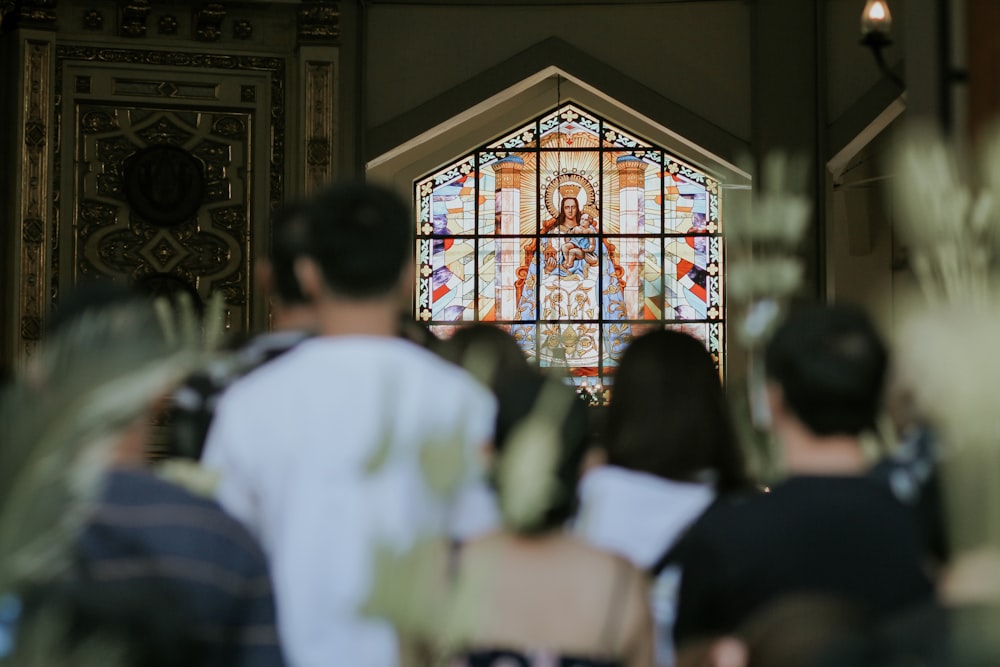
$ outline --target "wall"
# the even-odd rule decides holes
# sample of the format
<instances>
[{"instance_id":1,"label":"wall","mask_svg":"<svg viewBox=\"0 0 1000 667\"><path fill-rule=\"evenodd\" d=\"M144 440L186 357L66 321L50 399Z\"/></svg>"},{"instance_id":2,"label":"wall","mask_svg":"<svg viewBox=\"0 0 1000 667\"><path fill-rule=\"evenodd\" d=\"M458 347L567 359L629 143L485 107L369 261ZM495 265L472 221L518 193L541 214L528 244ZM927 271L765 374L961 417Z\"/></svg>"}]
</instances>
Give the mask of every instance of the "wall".
<instances>
[{"instance_id":1,"label":"wall","mask_svg":"<svg viewBox=\"0 0 1000 667\"><path fill-rule=\"evenodd\" d=\"M627 96L654 102L649 107L674 107L687 111L731 138L729 149L750 139L750 18L749 4L738 0L717 2L607 6L417 6L372 2L365 19L368 151L369 160L407 139L461 112L491 94L552 64L571 69L576 62L580 77L620 99L623 87ZM561 50L537 47L554 38L568 47ZM662 111L652 117L661 123L668 119ZM511 119L512 126L526 119ZM448 96L457 89L463 94Z\"/></svg>"},{"instance_id":2,"label":"wall","mask_svg":"<svg viewBox=\"0 0 1000 667\"><path fill-rule=\"evenodd\" d=\"M749 122L742 112L749 104L749 7L742 1L695 4L573 7L417 7L373 5L369 15L369 55L370 126L379 125L550 36L558 37L688 108L701 110L708 120L745 139L749 138Z\"/></svg>"}]
</instances>

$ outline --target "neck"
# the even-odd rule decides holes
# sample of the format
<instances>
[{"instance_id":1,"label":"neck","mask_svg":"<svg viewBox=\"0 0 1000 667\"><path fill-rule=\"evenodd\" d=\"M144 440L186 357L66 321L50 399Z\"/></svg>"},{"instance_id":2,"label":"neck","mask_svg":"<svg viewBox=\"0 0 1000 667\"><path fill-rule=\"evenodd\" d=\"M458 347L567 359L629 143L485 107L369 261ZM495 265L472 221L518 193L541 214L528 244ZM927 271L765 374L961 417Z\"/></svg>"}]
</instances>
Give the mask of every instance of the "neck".
<instances>
[{"instance_id":1,"label":"neck","mask_svg":"<svg viewBox=\"0 0 1000 667\"><path fill-rule=\"evenodd\" d=\"M319 334L326 336L338 336L357 335L395 337L398 333L398 315L397 300L394 295L379 298L359 300L327 295L318 306L317 318Z\"/></svg>"},{"instance_id":2,"label":"neck","mask_svg":"<svg viewBox=\"0 0 1000 667\"><path fill-rule=\"evenodd\" d=\"M850 476L863 474L869 466L864 454L858 437L845 435L817 436L796 420L775 426L776 434L782 444L785 455L785 466L790 475Z\"/></svg>"},{"instance_id":3,"label":"neck","mask_svg":"<svg viewBox=\"0 0 1000 667\"><path fill-rule=\"evenodd\" d=\"M148 417L143 415L128 426L120 433L116 443L110 453L109 465L119 468L136 468L145 466L148 452L146 447L149 433Z\"/></svg>"},{"instance_id":4,"label":"neck","mask_svg":"<svg viewBox=\"0 0 1000 667\"><path fill-rule=\"evenodd\" d=\"M314 331L317 327L317 316L314 308L309 305L301 305L287 306L275 304L272 311L272 331Z\"/></svg>"}]
</instances>

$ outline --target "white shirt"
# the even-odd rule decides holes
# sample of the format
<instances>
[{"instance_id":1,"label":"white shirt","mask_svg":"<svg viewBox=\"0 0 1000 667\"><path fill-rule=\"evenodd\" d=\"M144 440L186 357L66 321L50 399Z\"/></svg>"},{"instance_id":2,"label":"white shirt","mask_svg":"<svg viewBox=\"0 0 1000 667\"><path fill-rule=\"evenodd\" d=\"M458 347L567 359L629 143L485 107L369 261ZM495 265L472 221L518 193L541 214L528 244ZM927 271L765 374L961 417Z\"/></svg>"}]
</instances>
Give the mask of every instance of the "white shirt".
<instances>
[{"instance_id":1,"label":"white shirt","mask_svg":"<svg viewBox=\"0 0 1000 667\"><path fill-rule=\"evenodd\" d=\"M256 533L269 557L276 590L281 638L290 663L296 667L340 665L386 667L398 663L396 636L388 623L359 615L372 587L375 548L383 545L402 551L421 537L444 534L456 508L429 488L420 464L420 449L430 440L460 439L469 469L491 436L496 405L492 396L465 372L405 340L381 337L344 336L312 339L235 383L222 398L207 441L203 462L221 474L218 497L223 506Z\"/></svg>"},{"instance_id":2,"label":"white shirt","mask_svg":"<svg viewBox=\"0 0 1000 667\"><path fill-rule=\"evenodd\" d=\"M668 480L649 474L612 466L602 466L589 471L579 485L580 509L574 531L592 545L621 555L641 569L647 570L655 566L686 530L712 503L716 494L711 484ZM676 614L676 601L680 580L680 570L675 567L668 567L658 575L651 586L650 599L656 630L656 661L660 666L673 664L672 630Z\"/></svg>"}]
</instances>

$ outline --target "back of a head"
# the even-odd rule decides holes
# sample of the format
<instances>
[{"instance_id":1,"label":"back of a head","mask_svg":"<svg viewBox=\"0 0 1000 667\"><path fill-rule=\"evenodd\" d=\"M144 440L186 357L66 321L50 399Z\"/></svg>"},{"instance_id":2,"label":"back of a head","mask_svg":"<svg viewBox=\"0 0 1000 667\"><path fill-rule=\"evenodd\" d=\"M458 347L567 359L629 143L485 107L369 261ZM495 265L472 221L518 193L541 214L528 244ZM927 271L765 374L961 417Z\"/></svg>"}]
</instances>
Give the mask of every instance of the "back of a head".
<instances>
[{"instance_id":1,"label":"back of a head","mask_svg":"<svg viewBox=\"0 0 1000 667\"><path fill-rule=\"evenodd\" d=\"M814 434L820 436L844 435L855 436L874 427L882 399L888 364L887 349L868 315L858 305L815 306L795 312L778 328L766 349L765 364L768 377L781 388L783 400L790 411Z\"/></svg>"},{"instance_id":2,"label":"back of a head","mask_svg":"<svg viewBox=\"0 0 1000 667\"><path fill-rule=\"evenodd\" d=\"M269 259L272 270L274 290L285 306L303 304L307 301L300 288L294 267L296 259L304 254L309 245L308 228L305 205L297 202L282 207L272 217L272 245Z\"/></svg>"},{"instance_id":3,"label":"back of a head","mask_svg":"<svg viewBox=\"0 0 1000 667\"><path fill-rule=\"evenodd\" d=\"M322 271L327 288L339 296L355 299L377 298L389 294L399 283L403 269L412 256L413 223L407 206L395 192L381 186L362 183L346 183L330 186L316 194L309 203L307 216L309 245L306 254L315 259Z\"/></svg>"},{"instance_id":4,"label":"back of a head","mask_svg":"<svg viewBox=\"0 0 1000 667\"><path fill-rule=\"evenodd\" d=\"M723 491L739 489L747 485L743 456L733 428L728 404L713 360L701 342L687 334L671 330L656 330L635 339L625 351L615 377L614 396L608 409L606 439L609 464L674 480L689 481L706 472L715 478L717 487Z\"/></svg>"},{"instance_id":5,"label":"back of a head","mask_svg":"<svg viewBox=\"0 0 1000 667\"><path fill-rule=\"evenodd\" d=\"M44 659L85 655L87 646L103 657L121 655L121 661L112 662L133 667L172 667L178 665L192 667L211 664L219 652L198 631L190 606L176 586L154 579L136 579L121 583L82 578L61 580L32 587L26 592L18 639L25 642L24 659L26 664L34 634L44 639ZM54 664L87 664L87 660L62 663L54 660ZM20 656L16 651L12 657L18 665ZM51 627L59 627L59 634L52 634Z\"/></svg>"},{"instance_id":6,"label":"back of a head","mask_svg":"<svg viewBox=\"0 0 1000 667\"><path fill-rule=\"evenodd\" d=\"M785 595L759 609L743 624L738 633L746 644L749 652L748 667L816 667L832 664L856 667L856 662L829 663L828 658L860 643L864 646L874 623L865 610L849 600L822 593Z\"/></svg>"},{"instance_id":7,"label":"back of a head","mask_svg":"<svg viewBox=\"0 0 1000 667\"><path fill-rule=\"evenodd\" d=\"M47 335L55 334L74 321L87 314L101 311L105 309L124 306L149 300L144 295L132 288L118 283L106 280L95 280L82 283L63 295L58 306L48 320L46 331Z\"/></svg>"},{"instance_id":8,"label":"back of a head","mask_svg":"<svg viewBox=\"0 0 1000 667\"><path fill-rule=\"evenodd\" d=\"M536 534L559 529L575 514L577 507L577 486L588 444L587 407L572 389L555 380L545 378L538 373L528 372L510 375L502 380L496 388L498 403L494 445L498 461L494 469L503 468L511 456L523 457L528 466L516 465L512 468L527 469L529 479L500 479L494 474L502 508L510 495L529 496L537 489L529 488L542 478L551 486L529 520L516 525L506 522L509 528L524 534ZM525 436L527 421L551 419L550 429L533 429L531 433L546 435L546 431L555 438L556 442L516 441ZM544 455L544 447L553 447L555 454L550 458Z\"/></svg>"},{"instance_id":9,"label":"back of a head","mask_svg":"<svg viewBox=\"0 0 1000 667\"><path fill-rule=\"evenodd\" d=\"M485 323L478 323L458 329L441 347L442 356L455 363L463 366L486 385L494 389L510 377L531 372L531 367L524 353L511 334L497 326Z\"/></svg>"}]
</instances>

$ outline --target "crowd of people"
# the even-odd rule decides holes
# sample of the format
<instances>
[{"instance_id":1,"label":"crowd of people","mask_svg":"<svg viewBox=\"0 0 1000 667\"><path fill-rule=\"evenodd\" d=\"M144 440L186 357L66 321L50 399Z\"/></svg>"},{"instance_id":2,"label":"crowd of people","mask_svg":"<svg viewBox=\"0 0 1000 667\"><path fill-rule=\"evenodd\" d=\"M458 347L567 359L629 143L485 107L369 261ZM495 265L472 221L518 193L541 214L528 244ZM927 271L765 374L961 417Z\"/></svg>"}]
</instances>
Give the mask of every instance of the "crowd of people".
<instances>
[{"instance_id":1,"label":"crowd of people","mask_svg":"<svg viewBox=\"0 0 1000 667\"><path fill-rule=\"evenodd\" d=\"M532 367L508 332L481 322L440 342L404 314L413 270L412 220L405 204L388 190L365 183L331 186L274 218L271 249L255 270L272 303L272 330L221 353L186 349L164 338L157 308L124 289L85 290L65 305L40 354L10 381L4 394L0 481L0 545L14 549L0 555L0 664L89 664L96 641L110 650L94 664L294 667L430 665L473 667L808 667L997 664L987 646L957 641L970 626L988 633L986 606L947 602L938 592L949 561L929 430L917 428L918 455L874 462L861 443L882 412L890 359L888 349L864 311L845 304L794 309L772 338L765 354L769 424L787 475L780 481L752 479L716 367L702 343L682 332L660 329L639 336L626 348L614 377L614 398L600 421L567 384ZM159 436L166 444L158 458L197 461L197 477L163 479L151 461L150 446ZM38 494L49 494L29 522L16 519Z\"/></svg>"}]
</instances>

